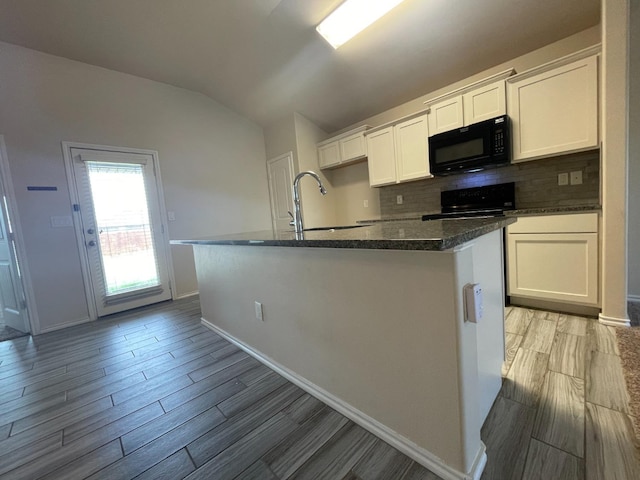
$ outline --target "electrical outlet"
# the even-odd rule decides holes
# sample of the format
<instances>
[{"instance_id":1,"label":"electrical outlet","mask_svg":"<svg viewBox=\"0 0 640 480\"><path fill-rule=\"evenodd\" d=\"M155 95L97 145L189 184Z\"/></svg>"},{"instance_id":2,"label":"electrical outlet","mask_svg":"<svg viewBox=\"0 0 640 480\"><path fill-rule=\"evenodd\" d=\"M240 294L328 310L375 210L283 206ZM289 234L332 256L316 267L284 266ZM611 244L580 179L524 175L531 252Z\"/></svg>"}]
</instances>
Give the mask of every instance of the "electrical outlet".
<instances>
[{"instance_id":1,"label":"electrical outlet","mask_svg":"<svg viewBox=\"0 0 640 480\"><path fill-rule=\"evenodd\" d=\"M582 171L580 170L578 171L572 171L570 175L570 181L571 185L579 185L583 183L582 175Z\"/></svg>"},{"instance_id":2,"label":"electrical outlet","mask_svg":"<svg viewBox=\"0 0 640 480\"><path fill-rule=\"evenodd\" d=\"M564 186L569 184L569 174L567 173L562 173L558 174L558 185L560 186Z\"/></svg>"},{"instance_id":3,"label":"electrical outlet","mask_svg":"<svg viewBox=\"0 0 640 480\"><path fill-rule=\"evenodd\" d=\"M403 203L403 196L401 195L397 195L396 200L398 205L402 205Z\"/></svg>"},{"instance_id":4,"label":"electrical outlet","mask_svg":"<svg viewBox=\"0 0 640 480\"><path fill-rule=\"evenodd\" d=\"M170 221L174 221L176 220L175 213L174 211L169 211L167 212L168 220Z\"/></svg>"},{"instance_id":5,"label":"electrical outlet","mask_svg":"<svg viewBox=\"0 0 640 480\"><path fill-rule=\"evenodd\" d=\"M368 208L369 204L368 200L365 199L363 202L363 204L364 208Z\"/></svg>"},{"instance_id":6,"label":"electrical outlet","mask_svg":"<svg viewBox=\"0 0 640 480\"><path fill-rule=\"evenodd\" d=\"M257 320L264 321L263 310L263 306L261 302L255 301L255 315Z\"/></svg>"}]
</instances>

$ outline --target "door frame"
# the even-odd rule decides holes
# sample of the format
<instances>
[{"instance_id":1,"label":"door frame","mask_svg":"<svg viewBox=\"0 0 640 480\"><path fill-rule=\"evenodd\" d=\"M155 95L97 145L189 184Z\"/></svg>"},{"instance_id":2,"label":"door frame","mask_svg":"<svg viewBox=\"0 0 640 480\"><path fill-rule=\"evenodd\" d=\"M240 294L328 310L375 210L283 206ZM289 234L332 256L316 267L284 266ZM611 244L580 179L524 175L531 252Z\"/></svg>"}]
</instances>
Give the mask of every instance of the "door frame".
<instances>
[{"instance_id":1,"label":"door frame","mask_svg":"<svg viewBox=\"0 0 640 480\"><path fill-rule=\"evenodd\" d=\"M272 227L276 230L275 207L275 201L271 186L271 179L270 164L274 163L287 157L290 168L290 172L291 188L293 188L293 181L296 174L293 157L293 151L288 152L267 160L266 164L267 174L268 187L270 200L271 218ZM292 211L294 206L291 205Z\"/></svg>"},{"instance_id":2,"label":"door frame","mask_svg":"<svg viewBox=\"0 0 640 480\"><path fill-rule=\"evenodd\" d=\"M25 320L28 324L31 335L38 335L41 331L40 324L36 306L36 301L33 289L26 251L17 205L6 147L4 135L0 134L0 194L4 193L7 200L7 210L12 223L12 227L14 235L13 241L16 248L17 261L20 267L20 278L18 279L19 287L22 291L22 295L26 304L25 313Z\"/></svg>"},{"instance_id":3,"label":"door frame","mask_svg":"<svg viewBox=\"0 0 640 480\"><path fill-rule=\"evenodd\" d=\"M98 318L96 299L93 293L93 286L89 267L90 263L81 226L81 222L77 216L81 213L74 210L73 205L80 204L79 198L74 179L72 148L114 152L118 153L151 155L155 174L155 180L158 196L158 201L162 226L162 232L165 245L164 249L169 279L169 286L171 293L171 298L175 300L175 279L171 251L171 246L169 242L168 219L157 151L151 150L126 147L120 147L63 141L62 146L65 168L72 212L74 228L81 265L85 294L91 322Z\"/></svg>"}]
</instances>

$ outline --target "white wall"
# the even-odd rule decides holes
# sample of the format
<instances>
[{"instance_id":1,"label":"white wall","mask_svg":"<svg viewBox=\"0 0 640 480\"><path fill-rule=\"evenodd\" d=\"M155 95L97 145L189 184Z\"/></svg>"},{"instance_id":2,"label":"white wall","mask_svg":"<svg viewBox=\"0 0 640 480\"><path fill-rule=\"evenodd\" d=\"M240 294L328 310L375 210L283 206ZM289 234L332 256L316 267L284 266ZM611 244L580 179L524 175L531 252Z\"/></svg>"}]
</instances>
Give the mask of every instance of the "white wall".
<instances>
[{"instance_id":1,"label":"white wall","mask_svg":"<svg viewBox=\"0 0 640 480\"><path fill-rule=\"evenodd\" d=\"M640 2L631 2L630 48L629 97L629 167L628 188L629 202L627 219L629 232L628 239L629 278L628 293L635 301L640 301Z\"/></svg>"},{"instance_id":2,"label":"white wall","mask_svg":"<svg viewBox=\"0 0 640 480\"><path fill-rule=\"evenodd\" d=\"M327 190L327 195L322 196L316 186L316 182L311 178L303 178L300 182L301 195L305 226L308 228L338 225L336 211L340 204L339 197L331 178L331 171L321 171L318 166L318 160L316 144L326 138L327 134L304 116L294 112L293 120L295 125L296 141L299 171L313 171L318 174Z\"/></svg>"},{"instance_id":3,"label":"white wall","mask_svg":"<svg viewBox=\"0 0 640 480\"><path fill-rule=\"evenodd\" d=\"M4 134L18 205L41 326L45 330L83 319L88 315L75 237L72 228L50 228L50 216L71 214L69 197L60 142L67 141L158 150L167 209L176 213L176 221L169 223L170 239L190 238L220 233L269 228L270 220L263 131L260 127L204 96L156 82L37 52L0 42L0 134ZM197 287L191 247L173 246L172 251L176 282L174 294L179 296L196 291ZM46 185L59 187L57 192L26 192L27 185Z\"/></svg>"},{"instance_id":4,"label":"white wall","mask_svg":"<svg viewBox=\"0 0 640 480\"><path fill-rule=\"evenodd\" d=\"M268 126L265 130L265 146L268 159L272 159L291 151L293 156L295 175L302 171L311 170L318 173L328 192L325 197L320 194L313 179L304 177L300 182L300 195L304 221L305 228L336 225L336 209L339 204L338 195L332 184L330 172L323 172L318 168L316 144L327 137L326 133L302 115L294 113Z\"/></svg>"}]
</instances>

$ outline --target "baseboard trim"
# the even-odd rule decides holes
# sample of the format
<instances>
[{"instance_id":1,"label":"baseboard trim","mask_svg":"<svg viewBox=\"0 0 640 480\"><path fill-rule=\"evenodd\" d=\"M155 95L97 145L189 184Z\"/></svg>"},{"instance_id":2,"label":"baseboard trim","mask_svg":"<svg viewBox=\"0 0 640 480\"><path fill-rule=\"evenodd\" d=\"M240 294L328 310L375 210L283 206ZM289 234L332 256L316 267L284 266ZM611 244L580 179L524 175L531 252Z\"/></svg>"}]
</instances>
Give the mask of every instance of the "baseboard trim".
<instances>
[{"instance_id":1,"label":"baseboard trim","mask_svg":"<svg viewBox=\"0 0 640 480\"><path fill-rule=\"evenodd\" d=\"M187 293L173 297L173 300L180 300L185 299L199 295L199 291L195 291L193 292Z\"/></svg>"},{"instance_id":2,"label":"baseboard trim","mask_svg":"<svg viewBox=\"0 0 640 480\"><path fill-rule=\"evenodd\" d=\"M81 324L87 323L93 321L91 318L87 317L86 318L79 320L68 322L63 324L59 324L54 326L41 329L38 335L55 331L74 326Z\"/></svg>"},{"instance_id":3,"label":"baseboard trim","mask_svg":"<svg viewBox=\"0 0 640 480\"><path fill-rule=\"evenodd\" d=\"M299 387L378 437L434 473L444 480L479 480L487 463L486 446L481 441L481 447L477 453L469 473L463 473L451 467L430 452L420 447L411 441L318 386L241 341L202 317L201 323L284 377Z\"/></svg>"},{"instance_id":4,"label":"baseboard trim","mask_svg":"<svg viewBox=\"0 0 640 480\"><path fill-rule=\"evenodd\" d=\"M606 316L602 314L599 314L599 323L609 326L620 327L630 327L630 320L627 318L622 318L612 317Z\"/></svg>"},{"instance_id":5,"label":"baseboard trim","mask_svg":"<svg viewBox=\"0 0 640 480\"><path fill-rule=\"evenodd\" d=\"M523 297L513 295L509 297L511 305L526 307L571 314L583 316L596 317L600 314L600 307L565 303L561 302Z\"/></svg>"}]
</instances>

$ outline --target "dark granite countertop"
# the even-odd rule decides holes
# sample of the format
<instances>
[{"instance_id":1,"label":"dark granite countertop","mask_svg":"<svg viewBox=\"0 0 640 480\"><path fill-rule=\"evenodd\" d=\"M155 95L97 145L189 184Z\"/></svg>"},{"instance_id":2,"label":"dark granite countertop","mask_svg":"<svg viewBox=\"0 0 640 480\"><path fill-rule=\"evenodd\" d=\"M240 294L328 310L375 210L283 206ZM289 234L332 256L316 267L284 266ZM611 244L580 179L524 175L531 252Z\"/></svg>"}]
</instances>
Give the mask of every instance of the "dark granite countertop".
<instances>
[{"instance_id":1,"label":"dark granite countertop","mask_svg":"<svg viewBox=\"0 0 640 480\"><path fill-rule=\"evenodd\" d=\"M480 236L515 223L515 218L500 217L498 218L455 219L424 221L416 220L384 222L354 228L325 231L305 231L302 237L297 237L294 231L274 231L270 230L217 236L188 240L172 240L170 244L181 245L229 245L340 248L408 250L431 250L439 251L453 248Z\"/></svg>"},{"instance_id":2,"label":"dark granite countertop","mask_svg":"<svg viewBox=\"0 0 640 480\"><path fill-rule=\"evenodd\" d=\"M598 204L585 204L583 205L562 205L550 207L543 207L525 208L505 211L505 215L510 216L544 215L552 214L575 213L594 212L601 211L601 206Z\"/></svg>"}]
</instances>

